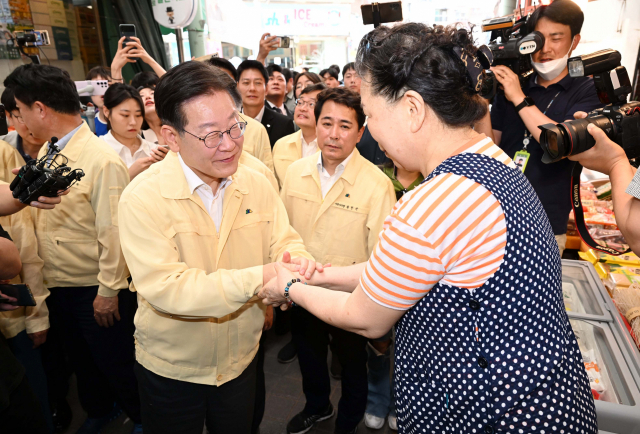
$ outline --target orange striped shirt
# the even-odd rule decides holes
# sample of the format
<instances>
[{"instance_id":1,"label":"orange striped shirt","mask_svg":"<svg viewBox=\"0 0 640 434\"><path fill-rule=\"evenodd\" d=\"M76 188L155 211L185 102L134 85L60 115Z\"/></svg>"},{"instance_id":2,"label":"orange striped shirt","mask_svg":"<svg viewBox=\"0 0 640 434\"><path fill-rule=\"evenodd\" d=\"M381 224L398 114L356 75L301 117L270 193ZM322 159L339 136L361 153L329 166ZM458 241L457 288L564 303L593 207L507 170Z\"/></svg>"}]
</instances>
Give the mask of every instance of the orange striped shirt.
<instances>
[{"instance_id":1,"label":"orange striped shirt","mask_svg":"<svg viewBox=\"0 0 640 434\"><path fill-rule=\"evenodd\" d=\"M386 220L383 231L361 278L360 283L365 292L376 302L386 307L406 311L413 306L439 282L469 289L480 287L496 272L503 260L507 237L504 212L495 196L483 186L465 177L449 173L436 176L402 197ZM488 138L483 135L455 150L454 155L464 152L484 154L516 169L511 159Z\"/></svg>"}]
</instances>

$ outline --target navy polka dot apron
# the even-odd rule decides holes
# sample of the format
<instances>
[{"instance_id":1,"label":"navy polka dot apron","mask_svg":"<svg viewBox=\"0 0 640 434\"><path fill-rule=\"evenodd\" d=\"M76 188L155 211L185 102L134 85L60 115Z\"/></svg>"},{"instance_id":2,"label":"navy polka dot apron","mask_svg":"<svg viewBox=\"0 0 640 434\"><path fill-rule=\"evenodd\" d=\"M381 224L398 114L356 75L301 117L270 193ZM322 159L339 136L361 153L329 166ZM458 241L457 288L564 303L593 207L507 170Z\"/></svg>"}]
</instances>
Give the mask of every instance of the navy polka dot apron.
<instances>
[{"instance_id":1,"label":"navy polka dot apron","mask_svg":"<svg viewBox=\"0 0 640 434\"><path fill-rule=\"evenodd\" d=\"M545 211L530 184L522 173L486 155L463 153L447 159L431 173L425 182L440 174L450 173L463 176L480 184L493 193L501 205L505 215L507 234L504 261L496 272L482 287L472 290L439 283L417 304L405 314L397 324L394 377L399 433L597 433L595 406L579 348L563 304L561 286L561 266L558 247Z\"/></svg>"}]
</instances>

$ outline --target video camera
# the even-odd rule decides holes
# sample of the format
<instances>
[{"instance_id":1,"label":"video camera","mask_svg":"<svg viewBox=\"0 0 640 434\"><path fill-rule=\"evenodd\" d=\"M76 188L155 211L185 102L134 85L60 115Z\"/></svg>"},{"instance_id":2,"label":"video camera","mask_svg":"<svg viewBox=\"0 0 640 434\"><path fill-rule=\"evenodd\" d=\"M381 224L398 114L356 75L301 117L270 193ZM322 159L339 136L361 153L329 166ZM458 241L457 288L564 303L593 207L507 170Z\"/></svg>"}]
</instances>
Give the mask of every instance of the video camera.
<instances>
[{"instance_id":1,"label":"video camera","mask_svg":"<svg viewBox=\"0 0 640 434\"><path fill-rule=\"evenodd\" d=\"M634 101L627 103L627 98L632 90L631 84L627 71L621 64L621 56L619 52L611 49L606 49L589 54L568 59L569 76L576 77L592 75L598 96L601 102L607 105L588 114L587 118L556 124L547 124L539 126L542 131L540 138L540 144L543 150L543 163L556 162L565 157L586 151L595 145L595 140L587 131L588 124L593 123L604 131L610 139L622 147L629 159L640 158L640 102Z\"/></svg>"},{"instance_id":2,"label":"video camera","mask_svg":"<svg viewBox=\"0 0 640 434\"><path fill-rule=\"evenodd\" d=\"M14 198L18 199L21 203L28 204L42 196L47 197L57 197L59 191L65 191L85 176L84 172L80 169L71 170L67 165L68 159L61 154L59 148L54 144L59 140L54 137L50 140L49 150L46 155L37 160L31 160L24 166L20 170L17 176L10 185L10 189ZM62 163L57 162L58 158L64 160Z\"/></svg>"},{"instance_id":3,"label":"video camera","mask_svg":"<svg viewBox=\"0 0 640 434\"><path fill-rule=\"evenodd\" d=\"M51 41L47 30L27 30L23 31L17 31L12 34L5 30L5 36L7 36L7 46L16 48L24 55L30 58L34 64L40 64L40 59L37 53L40 46L47 46L51 44ZM35 48L35 50L30 50L31 48Z\"/></svg>"},{"instance_id":4,"label":"video camera","mask_svg":"<svg viewBox=\"0 0 640 434\"><path fill-rule=\"evenodd\" d=\"M522 17L516 20L515 16L507 16L482 21L482 32L491 32L490 38L491 42L487 45L493 57L490 61L492 66L503 65L510 69L519 76L520 84L522 88L533 71L530 55L534 54L542 49L545 43L545 39L541 32L536 31L526 34L526 23L527 17ZM480 93L484 98L489 99L495 95L498 83L491 71L487 70Z\"/></svg>"}]
</instances>

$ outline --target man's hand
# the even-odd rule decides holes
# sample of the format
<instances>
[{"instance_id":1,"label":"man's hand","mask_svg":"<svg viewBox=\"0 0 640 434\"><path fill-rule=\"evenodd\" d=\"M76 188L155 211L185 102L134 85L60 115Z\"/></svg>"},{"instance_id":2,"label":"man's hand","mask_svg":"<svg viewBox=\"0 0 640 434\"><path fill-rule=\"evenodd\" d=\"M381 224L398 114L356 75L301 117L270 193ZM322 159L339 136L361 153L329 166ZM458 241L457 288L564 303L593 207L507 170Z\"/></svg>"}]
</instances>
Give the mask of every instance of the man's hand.
<instances>
[{"instance_id":1,"label":"man's hand","mask_svg":"<svg viewBox=\"0 0 640 434\"><path fill-rule=\"evenodd\" d=\"M617 144L608 138L604 131L592 124L588 124L587 129L588 133L596 140L595 145L590 149L581 153L569 156L570 160L579 162L583 167L609 175L614 167L618 164L629 165L628 159L622 147ZM577 119L586 118L587 114L583 112L576 112L573 116Z\"/></svg>"},{"instance_id":2,"label":"man's hand","mask_svg":"<svg viewBox=\"0 0 640 434\"><path fill-rule=\"evenodd\" d=\"M32 201L29 205L35 208L44 209L54 209L56 204L60 204L62 200L61 197L70 193L70 189L58 191L58 197L46 197L42 196L38 198L38 201ZM15 199L17 208L24 208L25 205ZM14 175L18 175L20 168L15 168L11 170Z\"/></svg>"},{"instance_id":3,"label":"man's hand","mask_svg":"<svg viewBox=\"0 0 640 434\"><path fill-rule=\"evenodd\" d=\"M273 325L274 319L274 311L273 306L269 305L266 310L265 316L265 320L263 328L263 331L267 331L270 330Z\"/></svg>"},{"instance_id":4,"label":"man's hand","mask_svg":"<svg viewBox=\"0 0 640 434\"><path fill-rule=\"evenodd\" d=\"M97 295L93 303L94 311L94 316L98 324L102 327L108 327L113 326L115 322L114 319L120 321L120 317L118 307L118 297L105 297Z\"/></svg>"},{"instance_id":5,"label":"man's hand","mask_svg":"<svg viewBox=\"0 0 640 434\"><path fill-rule=\"evenodd\" d=\"M13 304L8 304L17 302L17 299L4 294L0 291L0 298L4 298L8 299L9 303L0 303L0 312L5 311L12 311L17 309L20 307Z\"/></svg>"},{"instance_id":6,"label":"man's hand","mask_svg":"<svg viewBox=\"0 0 640 434\"><path fill-rule=\"evenodd\" d=\"M266 33L261 36L259 44L259 51L256 60L264 64L265 61L269 53L279 48L279 40L278 36L271 36L270 33Z\"/></svg>"},{"instance_id":7,"label":"man's hand","mask_svg":"<svg viewBox=\"0 0 640 434\"><path fill-rule=\"evenodd\" d=\"M515 105L519 104L525 99L525 95L521 88L518 75L505 66L500 65L489 68L493 71L496 78L503 87L506 99Z\"/></svg>"},{"instance_id":8,"label":"man's hand","mask_svg":"<svg viewBox=\"0 0 640 434\"><path fill-rule=\"evenodd\" d=\"M273 263L276 274L276 276L269 280L263 287L258 296L262 299L264 304L276 306L281 306L282 311L288 309L288 301L284 295L284 289L287 285L294 278L294 274L289 269L284 266L287 264Z\"/></svg>"},{"instance_id":9,"label":"man's hand","mask_svg":"<svg viewBox=\"0 0 640 434\"><path fill-rule=\"evenodd\" d=\"M34 349L39 347L41 345L46 342L46 339L48 330L44 330L37 332L28 334L28 337L32 340Z\"/></svg>"}]
</instances>

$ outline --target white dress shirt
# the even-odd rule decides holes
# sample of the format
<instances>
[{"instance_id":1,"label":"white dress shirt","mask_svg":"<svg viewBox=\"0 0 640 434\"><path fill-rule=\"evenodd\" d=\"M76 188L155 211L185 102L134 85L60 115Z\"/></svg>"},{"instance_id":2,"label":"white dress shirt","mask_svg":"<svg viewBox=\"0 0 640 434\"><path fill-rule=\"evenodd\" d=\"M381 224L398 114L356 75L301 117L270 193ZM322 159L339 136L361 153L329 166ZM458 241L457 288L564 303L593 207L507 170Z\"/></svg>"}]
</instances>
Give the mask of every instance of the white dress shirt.
<instances>
[{"instance_id":1,"label":"white dress shirt","mask_svg":"<svg viewBox=\"0 0 640 434\"><path fill-rule=\"evenodd\" d=\"M265 108L266 107L264 104L261 110L254 118L256 121L261 122L264 114ZM244 108L242 108L241 113L245 114L244 113Z\"/></svg>"},{"instance_id":2,"label":"white dress shirt","mask_svg":"<svg viewBox=\"0 0 640 434\"><path fill-rule=\"evenodd\" d=\"M301 134L302 154L302 158L304 158L310 156L314 154L318 151L317 138L312 141L313 142L307 143L306 141L303 134Z\"/></svg>"},{"instance_id":3,"label":"white dress shirt","mask_svg":"<svg viewBox=\"0 0 640 434\"><path fill-rule=\"evenodd\" d=\"M130 149L121 143L113 136L111 130L105 135L99 137L110 145L123 161L126 164L127 168L131 167L137 160L148 157L152 155L152 151L159 146L144 139L139 135L137 136L141 143L140 147L132 155Z\"/></svg>"},{"instance_id":4,"label":"white dress shirt","mask_svg":"<svg viewBox=\"0 0 640 434\"><path fill-rule=\"evenodd\" d=\"M288 116L287 112L285 108L284 103L280 106L276 106L276 105L267 100L267 102L270 106L271 108L275 108L279 110L283 115Z\"/></svg>"},{"instance_id":5,"label":"white dress shirt","mask_svg":"<svg viewBox=\"0 0 640 434\"><path fill-rule=\"evenodd\" d=\"M338 165L335 170L333 175L330 175L324 167L323 162L322 153L320 153L317 165L320 180L321 184L322 195L323 199L324 199L333 186L341 176L344 172L345 168L354 152L352 152L349 156Z\"/></svg>"},{"instance_id":6,"label":"white dress shirt","mask_svg":"<svg viewBox=\"0 0 640 434\"><path fill-rule=\"evenodd\" d=\"M218 188L215 194L209 185L204 182L195 172L185 164L178 152L178 157L191 193L196 192L203 202L204 205L215 224L217 232L219 233L223 212L223 202L225 189L232 181L228 178L222 179Z\"/></svg>"},{"instance_id":7,"label":"white dress shirt","mask_svg":"<svg viewBox=\"0 0 640 434\"><path fill-rule=\"evenodd\" d=\"M143 130L142 133L143 138L149 142L156 144L160 143L159 142L158 138L155 132L150 128L149 129Z\"/></svg>"}]
</instances>

